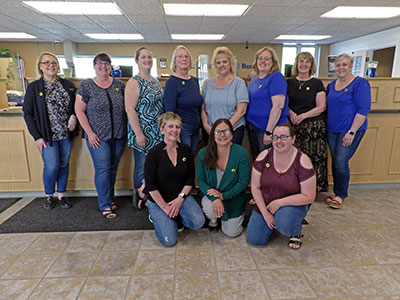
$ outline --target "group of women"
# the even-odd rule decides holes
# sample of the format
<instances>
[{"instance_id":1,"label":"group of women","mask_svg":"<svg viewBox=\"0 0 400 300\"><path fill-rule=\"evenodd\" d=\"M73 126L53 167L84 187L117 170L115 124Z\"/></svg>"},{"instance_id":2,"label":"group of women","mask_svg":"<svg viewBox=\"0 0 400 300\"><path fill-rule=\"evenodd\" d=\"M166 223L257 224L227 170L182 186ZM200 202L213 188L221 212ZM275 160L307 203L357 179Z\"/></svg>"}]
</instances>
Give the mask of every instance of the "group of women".
<instances>
[{"instance_id":1,"label":"group of women","mask_svg":"<svg viewBox=\"0 0 400 300\"><path fill-rule=\"evenodd\" d=\"M247 150L240 146L247 126L254 164L251 174L251 191L256 204L247 228L247 239L253 245L266 245L274 229L290 237L288 246L297 250L301 245L301 224L317 192L326 192L328 188L327 173L327 141L331 152L334 183L333 194L325 200L331 208L340 208L347 196L350 173L348 163L364 135L367 124L366 117L370 108L370 88L367 80L352 75L352 58L347 55L340 55L335 62L338 79L329 84L326 92L321 81L312 77L316 68L315 60L309 52L298 53L293 69L294 77L286 80L280 72L277 56L272 48L264 47L256 53L253 66L255 73L247 88L244 81L235 75L235 63L233 53L226 47L217 47L213 54L212 63L216 76L206 81L201 92L197 79L189 74L192 64L190 52L185 46L177 46L170 61L173 73L167 81L163 93L160 83L150 75L153 60L151 51L145 47L138 49L135 58L140 72L125 85L111 76L111 58L105 53L98 54L93 61L96 77L83 81L76 92L71 81L57 77L58 59L51 53L43 53L38 60L38 69L42 77L28 86L24 106L24 115L29 131L34 138L44 163L43 178L46 195L44 209L51 210L55 204L53 197L56 184L60 204L64 209L72 206L65 198L71 140L76 133L78 119L93 161L99 209L106 218L115 218L117 206L113 201L117 167L127 139L134 152L134 205L141 210L145 202L158 239L165 246L174 245L177 240L179 223L193 230L202 227L207 216L209 231L218 231L219 218L222 232L232 238L242 233L246 197L244 191L250 180L250 161ZM190 193L195 183L196 172L202 209ZM196 169L194 161L199 139L202 135L208 138L207 146L198 151Z\"/></svg>"}]
</instances>

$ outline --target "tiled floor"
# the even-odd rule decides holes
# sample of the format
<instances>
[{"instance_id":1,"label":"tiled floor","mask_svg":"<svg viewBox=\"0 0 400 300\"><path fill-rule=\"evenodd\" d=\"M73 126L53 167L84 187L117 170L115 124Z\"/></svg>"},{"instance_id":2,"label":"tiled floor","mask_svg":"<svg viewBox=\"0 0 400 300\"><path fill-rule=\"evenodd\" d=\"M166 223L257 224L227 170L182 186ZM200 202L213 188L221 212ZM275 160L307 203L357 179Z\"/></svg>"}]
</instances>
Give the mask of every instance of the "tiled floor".
<instances>
[{"instance_id":1,"label":"tiled floor","mask_svg":"<svg viewBox=\"0 0 400 300\"><path fill-rule=\"evenodd\" d=\"M0 299L97 299L197 299L344 299L400 299L400 187L392 184L388 187L364 186L352 187L350 196L341 210L331 210L320 198L313 206L307 218L309 225L304 226L304 245L297 251L287 248L287 237L279 235L266 247L253 247L247 244L245 234L235 239L227 238L220 233L212 234L206 229L195 232L187 230L181 233L176 247L166 248L160 245L152 231L128 231L94 232L9 234L0 235Z\"/></svg>"}]
</instances>

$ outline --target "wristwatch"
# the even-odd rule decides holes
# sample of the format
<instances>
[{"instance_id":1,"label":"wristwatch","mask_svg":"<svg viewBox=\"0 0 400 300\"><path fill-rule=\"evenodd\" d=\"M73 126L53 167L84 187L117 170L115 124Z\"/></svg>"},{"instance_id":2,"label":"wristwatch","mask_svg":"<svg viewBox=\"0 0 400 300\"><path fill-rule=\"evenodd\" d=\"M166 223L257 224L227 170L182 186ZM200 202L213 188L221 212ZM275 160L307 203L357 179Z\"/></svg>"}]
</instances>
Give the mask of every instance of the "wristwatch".
<instances>
[{"instance_id":1,"label":"wristwatch","mask_svg":"<svg viewBox=\"0 0 400 300\"><path fill-rule=\"evenodd\" d=\"M266 129L265 134L268 136L272 136L272 132L271 132L267 130Z\"/></svg>"},{"instance_id":2,"label":"wristwatch","mask_svg":"<svg viewBox=\"0 0 400 300\"><path fill-rule=\"evenodd\" d=\"M184 199L188 196L184 193L182 191L178 196L183 198Z\"/></svg>"},{"instance_id":3,"label":"wristwatch","mask_svg":"<svg viewBox=\"0 0 400 300\"><path fill-rule=\"evenodd\" d=\"M355 132L350 130L347 132L351 135L355 135Z\"/></svg>"}]
</instances>

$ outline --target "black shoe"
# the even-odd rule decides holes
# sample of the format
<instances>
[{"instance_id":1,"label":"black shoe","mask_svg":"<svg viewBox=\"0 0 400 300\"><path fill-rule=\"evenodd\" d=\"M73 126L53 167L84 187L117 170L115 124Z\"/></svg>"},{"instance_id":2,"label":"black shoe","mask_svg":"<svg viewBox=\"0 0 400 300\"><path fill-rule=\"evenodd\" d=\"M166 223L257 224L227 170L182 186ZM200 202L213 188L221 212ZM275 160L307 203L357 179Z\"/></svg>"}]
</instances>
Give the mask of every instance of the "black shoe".
<instances>
[{"instance_id":1,"label":"black shoe","mask_svg":"<svg viewBox=\"0 0 400 300\"><path fill-rule=\"evenodd\" d=\"M180 216L179 216L175 218L177 223L177 228L178 232L180 232L184 231L185 227L181 220Z\"/></svg>"},{"instance_id":2,"label":"black shoe","mask_svg":"<svg viewBox=\"0 0 400 300\"><path fill-rule=\"evenodd\" d=\"M71 208L71 204L70 203L65 197L62 197L60 198L59 199L60 206L64 209L68 209Z\"/></svg>"},{"instance_id":3,"label":"black shoe","mask_svg":"<svg viewBox=\"0 0 400 300\"><path fill-rule=\"evenodd\" d=\"M44 202L43 207L45 210L49 211L54 208L55 204L55 203L52 196L46 196L46 198Z\"/></svg>"}]
</instances>

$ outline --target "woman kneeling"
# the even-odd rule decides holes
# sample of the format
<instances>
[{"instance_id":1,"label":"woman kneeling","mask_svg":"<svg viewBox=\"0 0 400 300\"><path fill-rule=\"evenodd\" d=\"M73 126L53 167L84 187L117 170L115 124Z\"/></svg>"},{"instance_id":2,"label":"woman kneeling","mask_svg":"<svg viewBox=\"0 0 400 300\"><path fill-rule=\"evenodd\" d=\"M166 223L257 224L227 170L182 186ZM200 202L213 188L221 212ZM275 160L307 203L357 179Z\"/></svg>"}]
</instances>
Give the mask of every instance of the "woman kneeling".
<instances>
[{"instance_id":1,"label":"woman kneeling","mask_svg":"<svg viewBox=\"0 0 400 300\"><path fill-rule=\"evenodd\" d=\"M295 249L299 249L302 244L301 240L302 222L307 213L311 203L314 201L316 192L316 176L310 159L293 145L295 140L292 129L289 124L280 124L274 129L272 138L273 142L273 148L269 150L265 150L259 155L254 163L252 174L251 187L252 193L257 205L251 215L247 229L247 238L250 243L254 245L266 245L270 239L274 229L278 230L282 234L290 236L288 247Z\"/></svg>"}]
</instances>

